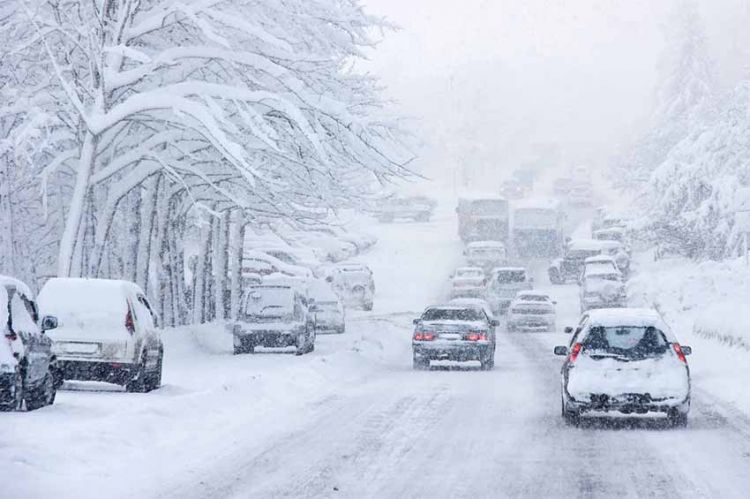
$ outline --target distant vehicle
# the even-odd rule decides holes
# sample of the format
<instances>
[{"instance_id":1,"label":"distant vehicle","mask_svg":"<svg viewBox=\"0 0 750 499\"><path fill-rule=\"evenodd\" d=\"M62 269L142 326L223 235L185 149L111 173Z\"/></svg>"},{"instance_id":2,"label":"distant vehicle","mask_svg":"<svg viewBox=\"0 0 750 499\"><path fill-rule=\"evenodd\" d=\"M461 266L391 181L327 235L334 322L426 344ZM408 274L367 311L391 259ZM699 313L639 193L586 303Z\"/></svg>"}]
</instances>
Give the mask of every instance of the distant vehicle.
<instances>
[{"instance_id":1,"label":"distant vehicle","mask_svg":"<svg viewBox=\"0 0 750 499\"><path fill-rule=\"evenodd\" d=\"M328 278L334 289L346 306L360 308L366 311L371 311L373 307L375 288L372 270L366 265L357 263L342 263L333 267Z\"/></svg>"},{"instance_id":2,"label":"distant vehicle","mask_svg":"<svg viewBox=\"0 0 750 499\"><path fill-rule=\"evenodd\" d=\"M527 168L521 168L514 170L512 176L515 182L516 182L520 185L522 189L527 190L532 190L534 186L534 182L536 178L536 173L533 169Z\"/></svg>"},{"instance_id":3,"label":"distant vehicle","mask_svg":"<svg viewBox=\"0 0 750 499\"><path fill-rule=\"evenodd\" d=\"M622 243L611 240L601 240L602 250L602 254L610 256L615 262L618 268L623 275L623 277L627 279L630 273L630 268L631 262L629 248L626 248Z\"/></svg>"},{"instance_id":4,"label":"distant vehicle","mask_svg":"<svg viewBox=\"0 0 750 499\"><path fill-rule=\"evenodd\" d=\"M494 314L490 305L487 301L481 298L474 298L460 297L458 298L454 298L449 301L449 305L455 305L475 307L481 307L485 312L490 319L495 319Z\"/></svg>"},{"instance_id":5,"label":"distant vehicle","mask_svg":"<svg viewBox=\"0 0 750 499\"><path fill-rule=\"evenodd\" d=\"M55 315L59 320L59 327L49 334L53 342L53 349L66 380L100 381L123 385L130 392L147 392L161 387L164 351L157 315L140 287L131 282L119 280L72 278L54 278L47 281L39 295L39 304L44 313Z\"/></svg>"},{"instance_id":6,"label":"distant vehicle","mask_svg":"<svg viewBox=\"0 0 750 499\"><path fill-rule=\"evenodd\" d=\"M309 268L292 264L286 263L266 252L255 250L244 250L242 260L242 274L258 274L265 276L276 273L303 278L313 278L313 273Z\"/></svg>"},{"instance_id":7,"label":"distant vehicle","mask_svg":"<svg viewBox=\"0 0 750 499\"><path fill-rule=\"evenodd\" d=\"M500 198L477 198L473 199L460 199L457 208L459 235L463 242L482 241L494 241L507 242L509 235L509 212L507 200Z\"/></svg>"},{"instance_id":8,"label":"distant vehicle","mask_svg":"<svg viewBox=\"0 0 750 499\"><path fill-rule=\"evenodd\" d=\"M499 323L489 317L481 306L444 305L430 307L426 309L420 318L414 320L415 328L412 340L414 369L429 369L431 360L472 361L479 361L482 369L487 370L493 368L496 343L494 329Z\"/></svg>"},{"instance_id":9,"label":"distant vehicle","mask_svg":"<svg viewBox=\"0 0 750 499\"><path fill-rule=\"evenodd\" d=\"M314 316L309 310L304 296L292 287L263 285L246 288L238 319L227 324L227 329L233 335L234 354L254 353L256 347L276 348L295 347L295 354L300 355L314 351L316 335Z\"/></svg>"},{"instance_id":10,"label":"distant vehicle","mask_svg":"<svg viewBox=\"0 0 750 499\"><path fill-rule=\"evenodd\" d=\"M507 262L507 252L504 244L496 241L476 241L468 244L464 252L467 262L471 266L478 267L486 271L488 271Z\"/></svg>"},{"instance_id":11,"label":"distant vehicle","mask_svg":"<svg viewBox=\"0 0 750 499\"><path fill-rule=\"evenodd\" d=\"M556 328L556 316L555 307L556 303L547 294L530 291L524 291L518 293L515 298L511 303L508 310L507 325L508 332L519 331L534 331L538 330L554 332Z\"/></svg>"},{"instance_id":12,"label":"distant vehicle","mask_svg":"<svg viewBox=\"0 0 750 499\"><path fill-rule=\"evenodd\" d=\"M478 267L459 267L454 273L451 278L451 298L466 297L479 297L483 296L486 285L486 277L482 268Z\"/></svg>"},{"instance_id":13,"label":"distant vehicle","mask_svg":"<svg viewBox=\"0 0 750 499\"><path fill-rule=\"evenodd\" d=\"M590 182L575 182L568 193L568 202L571 206L584 207L590 207L593 203L593 189Z\"/></svg>"},{"instance_id":14,"label":"distant vehicle","mask_svg":"<svg viewBox=\"0 0 750 499\"><path fill-rule=\"evenodd\" d=\"M346 328L346 315L344 306L340 298L334 291L330 283L320 279L316 279L311 284L308 289L310 309L314 316L316 333L334 333L341 334L345 332Z\"/></svg>"},{"instance_id":15,"label":"distant vehicle","mask_svg":"<svg viewBox=\"0 0 750 499\"><path fill-rule=\"evenodd\" d=\"M579 292L581 312L597 308L621 308L627 306L627 298L625 286L622 280L622 275L618 270L607 265L595 264L588 268L581 280Z\"/></svg>"},{"instance_id":16,"label":"distant vehicle","mask_svg":"<svg viewBox=\"0 0 750 499\"><path fill-rule=\"evenodd\" d=\"M498 314L504 314L519 291L529 290L533 288L533 280L528 274L525 268L517 267L501 267L493 269L490 276L485 296L486 299L490 304L494 312Z\"/></svg>"},{"instance_id":17,"label":"distant vehicle","mask_svg":"<svg viewBox=\"0 0 750 499\"><path fill-rule=\"evenodd\" d=\"M320 275L320 270L323 265L322 261L318 259L313 251L307 248L296 248L289 246L284 246L279 245L275 246L261 246L255 247L252 249L262 252L275 258L283 263L297 267L302 267L307 268L313 272L316 276Z\"/></svg>"},{"instance_id":18,"label":"distant vehicle","mask_svg":"<svg viewBox=\"0 0 750 499\"><path fill-rule=\"evenodd\" d=\"M661 413L666 415L673 426L682 427L687 425L691 394L690 372L686 357L693 351L690 347L681 345L659 315L654 310L625 308L599 310L585 313L570 342L571 347L559 346L554 349L555 355L567 356L562 368L562 417L566 423L578 425L583 414L606 414L612 412L627 414ZM572 328L566 328L566 332L572 332Z\"/></svg>"},{"instance_id":19,"label":"distant vehicle","mask_svg":"<svg viewBox=\"0 0 750 499\"><path fill-rule=\"evenodd\" d=\"M621 273L613 257L606 255L598 255L593 257L585 258L582 270L581 279L584 279L587 275L608 273L621 274Z\"/></svg>"},{"instance_id":20,"label":"distant vehicle","mask_svg":"<svg viewBox=\"0 0 750 499\"><path fill-rule=\"evenodd\" d=\"M530 199L518 203L514 206L512 220L512 230L513 244L517 256L524 258L533 257L557 257L562 254L564 246L564 234L563 229L565 216L558 201L540 199L534 200Z\"/></svg>"},{"instance_id":21,"label":"distant vehicle","mask_svg":"<svg viewBox=\"0 0 750 499\"><path fill-rule=\"evenodd\" d=\"M501 193L505 199L519 199L523 198L526 191L526 188L519 182L515 179L510 179L503 182L501 189Z\"/></svg>"},{"instance_id":22,"label":"distant vehicle","mask_svg":"<svg viewBox=\"0 0 750 499\"><path fill-rule=\"evenodd\" d=\"M416 222L428 222L431 218L437 203L428 197L422 196L414 196L412 197L394 197L382 200L375 213L378 220L382 223L392 222L395 220L412 220Z\"/></svg>"},{"instance_id":23,"label":"distant vehicle","mask_svg":"<svg viewBox=\"0 0 750 499\"><path fill-rule=\"evenodd\" d=\"M577 282L582 272L585 259L589 257L596 256L601 254L605 245L603 242L599 241L583 239L569 241L565 249L565 255L561 258L553 260L548 269L548 273L549 279L552 284L563 284L570 281Z\"/></svg>"},{"instance_id":24,"label":"distant vehicle","mask_svg":"<svg viewBox=\"0 0 750 499\"><path fill-rule=\"evenodd\" d=\"M553 182L553 193L557 196L567 196L573 186L574 182L572 178L568 177L557 177Z\"/></svg>"},{"instance_id":25,"label":"distant vehicle","mask_svg":"<svg viewBox=\"0 0 750 499\"><path fill-rule=\"evenodd\" d=\"M630 242L625 228L621 227L612 227L610 228L597 230L592 232L592 235L595 240L615 242L620 244L629 257L630 256L631 250Z\"/></svg>"},{"instance_id":26,"label":"distant vehicle","mask_svg":"<svg viewBox=\"0 0 750 499\"><path fill-rule=\"evenodd\" d=\"M0 275L0 331L2 335L0 342L0 411L21 410L24 400L28 411L34 410L54 403L57 390L62 383L62 378L56 358L52 350L52 343L47 333L58 325L55 316L46 316L40 321L39 312L32 293L28 286L13 278Z\"/></svg>"}]
</instances>

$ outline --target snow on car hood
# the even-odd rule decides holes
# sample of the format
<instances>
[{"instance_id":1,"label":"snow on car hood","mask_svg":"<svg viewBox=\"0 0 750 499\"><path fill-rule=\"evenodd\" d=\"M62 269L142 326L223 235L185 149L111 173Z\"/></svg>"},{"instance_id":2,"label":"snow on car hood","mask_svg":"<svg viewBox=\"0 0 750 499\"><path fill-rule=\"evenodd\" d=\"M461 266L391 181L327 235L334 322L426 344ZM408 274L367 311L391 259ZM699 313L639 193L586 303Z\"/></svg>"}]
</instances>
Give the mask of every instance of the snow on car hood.
<instances>
[{"instance_id":1,"label":"snow on car hood","mask_svg":"<svg viewBox=\"0 0 750 499\"><path fill-rule=\"evenodd\" d=\"M642 394L649 393L654 400L667 398L683 400L689 393L689 383L687 369L673 355L667 354L660 357L640 360L622 361L610 358L594 359L586 355L580 355L569 373L567 388L569 394L575 399L581 401L588 401L591 394L603 394L615 398L625 394L637 393Z\"/></svg>"}]
</instances>

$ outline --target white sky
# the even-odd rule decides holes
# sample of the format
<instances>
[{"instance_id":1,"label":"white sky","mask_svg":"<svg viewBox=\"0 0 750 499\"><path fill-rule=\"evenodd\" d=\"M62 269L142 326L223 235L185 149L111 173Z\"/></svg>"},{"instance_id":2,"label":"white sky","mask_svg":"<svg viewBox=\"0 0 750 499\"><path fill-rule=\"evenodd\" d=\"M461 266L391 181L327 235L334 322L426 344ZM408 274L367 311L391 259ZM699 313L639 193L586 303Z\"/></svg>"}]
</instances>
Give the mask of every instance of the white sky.
<instances>
[{"instance_id":1,"label":"white sky","mask_svg":"<svg viewBox=\"0 0 750 499\"><path fill-rule=\"evenodd\" d=\"M520 164L534 160L541 151L560 151L560 165L585 164L593 167L604 164L620 145L629 140L648 116L657 79L657 62L664 46L662 24L668 21L672 0L364 0L369 13L385 17L403 29L389 34L372 54L366 69L380 75L388 89L388 95L401 103L402 112L417 119L416 128L424 142L419 168L426 174L439 179L449 179L459 164L474 171L495 172L501 177ZM719 53L726 53L729 47L738 59L744 45L725 31L743 31L750 9L748 0L701 0L720 7L707 12L707 33L722 39Z\"/></svg>"}]
</instances>

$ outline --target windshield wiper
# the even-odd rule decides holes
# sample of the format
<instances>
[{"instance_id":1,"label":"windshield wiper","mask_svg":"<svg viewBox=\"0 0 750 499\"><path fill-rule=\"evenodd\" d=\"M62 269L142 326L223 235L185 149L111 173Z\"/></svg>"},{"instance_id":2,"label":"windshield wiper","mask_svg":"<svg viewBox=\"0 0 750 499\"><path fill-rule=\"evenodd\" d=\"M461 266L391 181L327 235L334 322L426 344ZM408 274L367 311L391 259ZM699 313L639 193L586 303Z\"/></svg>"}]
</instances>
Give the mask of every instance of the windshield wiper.
<instances>
[{"instance_id":1,"label":"windshield wiper","mask_svg":"<svg viewBox=\"0 0 750 499\"><path fill-rule=\"evenodd\" d=\"M626 356L618 354L605 352L601 352L597 353L590 353L589 356L595 360L606 358L612 358L616 360L629 362L627 361L633 360Z\"/></svg>"}]
</instances>

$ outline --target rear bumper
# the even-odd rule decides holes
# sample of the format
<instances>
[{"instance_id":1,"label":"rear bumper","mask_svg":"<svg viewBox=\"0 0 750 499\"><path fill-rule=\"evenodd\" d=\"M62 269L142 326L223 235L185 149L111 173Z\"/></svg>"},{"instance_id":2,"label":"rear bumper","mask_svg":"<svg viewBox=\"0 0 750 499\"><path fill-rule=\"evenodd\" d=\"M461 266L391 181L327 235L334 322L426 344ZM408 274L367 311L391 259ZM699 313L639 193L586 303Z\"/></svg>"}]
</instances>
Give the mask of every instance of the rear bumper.
<instances>
[{"instance_id":1,"label":"rear bumper","mask_svg":"<svg viewBox=\"0 0 750 499\"><path fill-rule=\"evenodd\" d=\"M244 331L234 333L234 340L236 347L242 344L247 345L258 346L270 348L280 348L296 345L299 337L305 334L301 332L287 330L271 331L252 331L242 330Z\"/></svg>"},{"instance_id":2,"label":"rear bumper","mask_svg":"<svg viewBox=\"0 0 750 499\"><path fill-rule=\"evenodd\" d=\"M418 343L413 343L413 352L415 357L424 359L435 360L467 361L480 360L491 351L492 345L488 342L484 342L477 344L467 344L463 343L454 345L442 343L432 343L428 344Z\"/></svg>"},{"instance_id":3,"label":"rear bumper","mask_svg":"<svg viewBox=\"0 0 750 499\"><path fill-rule=\"evenodd\" d=\"M64 380L93 381L100 381L118 384L125 384L135 376L138 366L133 363L107 362L97 361L84 361L58 360L58 366Z\"/></svg>"},{"instance_id":4,"label":"rear bumper","mask_svg":"<svg viewBox=\"0 0 750 499\"><path fill-rule=\"evenodd\" d=\"M452 288L451 293L451 298L481 298L484 294L484 288L479 287L475 288L471 287L460 287L456 288Z\"/></svg>"},{"instance_id":5,"label":"rear bumper","mask_svg":"<svg viewBox=\"0 0 750 499\"><path fill-rule=\"evenodd\" d=\"M13 403L15 399L15 387L16 373L2 373L0 376L0 405L6 406Z\"/></svg>"},{"instance_id":6,"label":"rear bumper","mask_svg":"<svg viewBox=\"0 0 750 499\"><path fill-rule=\"evenodd\" d=\"M546 317L512 316L512 315L508 317L507 325L520 330L528 330L532 331L537 330L545 330L555 326L556 322L554 316Z\"/></svg>"},{"instance_id":7,"label":"rear bumper","mask_svg":"<svg viewBox=\"0 0 750 499\"><path fill-rule=\"evenodd\" d=\"M566 398L568 409L573 409L581 413L598 413L619 412L624 414L669 413L674 410L685 414L689 413L690 401L689 393L683 397L672 397L652 399L649 394L632 393L619 395L615 397L604 394L589 394L589 400L575 400L568 394Z\"/></svg>"}]
</instances>

